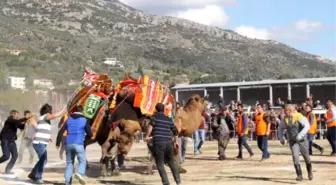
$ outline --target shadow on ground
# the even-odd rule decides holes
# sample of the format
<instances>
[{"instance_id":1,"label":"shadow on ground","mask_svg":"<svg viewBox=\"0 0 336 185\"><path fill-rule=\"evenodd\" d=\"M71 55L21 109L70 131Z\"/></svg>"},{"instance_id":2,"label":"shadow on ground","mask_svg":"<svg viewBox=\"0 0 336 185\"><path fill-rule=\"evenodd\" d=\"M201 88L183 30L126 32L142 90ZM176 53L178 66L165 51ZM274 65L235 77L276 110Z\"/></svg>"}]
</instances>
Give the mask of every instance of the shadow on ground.
<instances>
[{"instance_id":1,"label":"shadow on ground","mask_svg":"<svg viewBox=\"0 0 336 185\"><path fill-rule=\"evenodd\" d=\"M228 176L224 178L233 179L238 179L255 180L268 181L276 183L289 184L298 184L294 182L293 183L293 179L285 178L274 178L260 177L244 176Z\"/></svg>"},{"instance_id":2,"label":"shadow on ground","mask_svg":"<svg viewBox=\"0 0 336 185\"><path fill-rule=\"evenodd\" d=\"M196 160L205 161L219 161L218 157L206 156L199 156L195 157L186 157L186 160L191 160L198 161ZM225 161L242 161L241 159L237 159L233 157L229 157L231 158L226 158ZM251 160L247 158L245 159L242 160Z\"/></svg>"},{"instance_id":3,"label":"shadow on ground","mask_svg":"<svg viewBox=\"0 0 336 185\"><path fill-rule=\"evenodd\" d=\"M323 164L332 165L336 165L336 162L330 161L311 161L313 165L314 164Z\"/></svg>"},{"instance_id":4,"label":"shadow on ground","mask_svg":"<svg viewBox=\"0 0 336 185\"><path fill-rule=\"evenodd\" d=\"M99 183L104 184L111 185L109 184L120 185L146 185L145 183L133 182L129 181L113 180L100 180Z\"/></svg>"},{"instance_id":5,"label":"shadow on ground","mask_svg":"<svg viewBox=\"0 0 336 185\"><path fill-rule=\"evenodd\" d=\"M53 173L64 174L65 168L64 166L60 167L56 167L46 168L44 169L44 173ZM32 168L25 167L23 168L22 169L26 172L31 172Z\"/></svg>"},{"instance_id":6,"label":"shadow on ground","mask_svg":"<svg viewBox=\"0 0 336 185\"><path fill-rule=\"evenodd\" d=\"M12 178L0 177L0 179L5 180L3 181L11 182L11 184L20 183L34 184L34 182L30 180L23 180L15 178L14 179ZM42 184L47 185L64 185L64 183L62 183L55 181L44 181L44 183Z\"/></svg>"}]
</instances>

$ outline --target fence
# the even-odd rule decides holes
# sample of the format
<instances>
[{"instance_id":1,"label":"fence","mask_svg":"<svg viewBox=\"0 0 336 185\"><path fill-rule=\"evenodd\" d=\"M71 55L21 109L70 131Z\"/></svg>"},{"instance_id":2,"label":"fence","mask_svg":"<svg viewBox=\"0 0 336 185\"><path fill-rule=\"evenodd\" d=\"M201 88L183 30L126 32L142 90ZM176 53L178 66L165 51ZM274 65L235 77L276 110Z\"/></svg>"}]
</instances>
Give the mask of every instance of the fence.
<instances>
[{"instance_id":1,"label":"fence","mask_svg":"<svg viewBox=\"0 0 336 185\"><path fill-rule=\"evenodd\" d=\"M319 121L318 123L318 127L317 132L315 136L316 139L321 139L319 140L326 139L327 135L327 129L324 122L323 121ZM207 125L208 125L206 129L206 140L211 141L215 140L214 139L213 137L212 124L214 122L208 122ZM278 129L274 129L270 131L269 141L270 140L278 140ZM249 141L250 140L255 140L257 139L256 132L254 131L250 131L248 134ZM238 138L238 136L235 130L232 130L230 136L231 134L232 138Z\"/></svg>"}]
</instances>

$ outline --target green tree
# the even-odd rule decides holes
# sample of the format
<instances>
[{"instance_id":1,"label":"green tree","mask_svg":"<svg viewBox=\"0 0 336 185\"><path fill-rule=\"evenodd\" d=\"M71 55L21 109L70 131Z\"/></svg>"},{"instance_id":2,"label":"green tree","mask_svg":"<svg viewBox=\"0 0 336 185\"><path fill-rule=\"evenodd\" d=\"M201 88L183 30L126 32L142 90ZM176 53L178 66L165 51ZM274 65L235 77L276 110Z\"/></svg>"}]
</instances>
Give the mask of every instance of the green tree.
<instances>
[{"instance_id":1,"label":"green tree","mask_svg":"<svg viewBox=\"0 0 336 185\"><path fill-rule=\"evenodd\" d=\"M142 76L144 75L144 72L142 67L139 63L138 66L137 72Z\"/></svg>"}]
</instances>

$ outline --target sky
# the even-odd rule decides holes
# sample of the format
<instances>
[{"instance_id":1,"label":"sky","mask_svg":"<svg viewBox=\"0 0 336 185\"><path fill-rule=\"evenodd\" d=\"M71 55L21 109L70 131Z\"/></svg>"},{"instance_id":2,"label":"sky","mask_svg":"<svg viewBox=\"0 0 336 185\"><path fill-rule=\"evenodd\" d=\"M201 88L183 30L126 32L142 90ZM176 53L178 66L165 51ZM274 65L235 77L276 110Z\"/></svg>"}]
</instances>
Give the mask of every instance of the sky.
<instances>
[{"instance_id":1,"label":"sky","mask_svg":"<svg viewBox=\"0 0 336 185\"><path fill-rule=\"evenodd\" d=\"M119 0L128 5L154 15L162 15L178 17L204 24L232 30L242 35L252 38L267 40L275 40L284 43L302 51L322 56L336 61L336 0Z\"/></svg>"}]
</instances>

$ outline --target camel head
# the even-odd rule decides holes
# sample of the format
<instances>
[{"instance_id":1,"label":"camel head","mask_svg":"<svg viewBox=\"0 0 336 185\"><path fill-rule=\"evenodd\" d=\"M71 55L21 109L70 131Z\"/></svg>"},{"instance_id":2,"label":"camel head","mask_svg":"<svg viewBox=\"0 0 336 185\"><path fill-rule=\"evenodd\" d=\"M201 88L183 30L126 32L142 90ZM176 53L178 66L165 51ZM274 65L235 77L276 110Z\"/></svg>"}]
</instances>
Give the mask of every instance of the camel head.
<instances>
[{"instance_id":1,"label":"camel head","mask_svg":"<svg viewBox=\"0 0 336 185\"><path fill-rule=\"evenodd\" d=\"M209 104L209 100L208 102L207 98L201 97L200 95L196 94L194 95L192 95L189 99L184 108L186 110L199 110L200 112L204 112L207 108Z\"/></svg>"}]
</instances>

